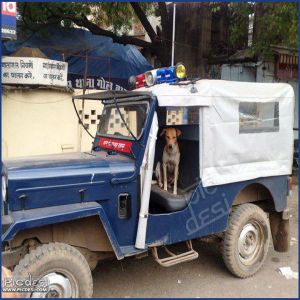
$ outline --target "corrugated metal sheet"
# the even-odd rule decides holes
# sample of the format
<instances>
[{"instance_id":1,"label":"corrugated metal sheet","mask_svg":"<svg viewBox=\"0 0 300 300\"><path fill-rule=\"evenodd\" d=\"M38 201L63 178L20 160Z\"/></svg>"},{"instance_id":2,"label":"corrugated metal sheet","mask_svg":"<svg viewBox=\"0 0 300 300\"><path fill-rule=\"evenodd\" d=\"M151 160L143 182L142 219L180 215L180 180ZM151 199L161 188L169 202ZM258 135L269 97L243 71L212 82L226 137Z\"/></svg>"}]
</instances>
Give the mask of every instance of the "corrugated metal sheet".
<instances>
[{"instance_id":1,"label":"corrugated metal sheet","mask_svg":"<svg viewBox=\"0 0 300 300\"><path fill-rule=\"evenodd\" d=\"M221 79L226 80L238 81L251 82L255 82L256 80L256 68L252 67L243 66L242 64L237 64L233 65L223 64L221 70Z\"/></svg>"}]
</instances>

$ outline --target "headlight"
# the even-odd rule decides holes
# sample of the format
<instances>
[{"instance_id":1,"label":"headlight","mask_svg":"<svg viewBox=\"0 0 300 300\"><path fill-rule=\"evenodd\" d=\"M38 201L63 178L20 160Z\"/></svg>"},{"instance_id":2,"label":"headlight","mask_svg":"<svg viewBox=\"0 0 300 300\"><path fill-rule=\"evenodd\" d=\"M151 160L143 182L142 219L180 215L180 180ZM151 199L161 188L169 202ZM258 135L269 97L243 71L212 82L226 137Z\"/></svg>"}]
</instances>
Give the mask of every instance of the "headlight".
<instances>
[{"instance_id":1,"label":"headlight","mask_svg":"<svg viewBox=\"0 0 300 300\"><path fill-rule=\"evenodd\" d=\"M5 176L2 176L2 201L6 201L7 191L7 180Z\"/></svg>"}]
</instances>

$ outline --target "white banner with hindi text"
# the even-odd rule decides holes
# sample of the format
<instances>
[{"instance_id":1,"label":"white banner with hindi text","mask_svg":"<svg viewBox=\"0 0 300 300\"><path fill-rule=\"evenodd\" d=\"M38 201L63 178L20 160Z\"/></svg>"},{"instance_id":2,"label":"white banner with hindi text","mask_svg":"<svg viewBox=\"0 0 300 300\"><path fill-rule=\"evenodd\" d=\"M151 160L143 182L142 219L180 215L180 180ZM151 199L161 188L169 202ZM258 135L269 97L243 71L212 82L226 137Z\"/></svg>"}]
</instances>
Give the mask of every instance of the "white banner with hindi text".
<instances>
[{"instance_id":1,"label":"white banner with hindi text","mask_svg":"<svg viewBox=\"0 0 300 300\"><path fill-rule=\"evenodd\" d=\"M68 64L64 62L46 59L42 58L28 57L11 57L7 56L2 58L2 84L14 84L47 85L65 87L67 87L67 80Z\"/></svg>"}]
</instances>

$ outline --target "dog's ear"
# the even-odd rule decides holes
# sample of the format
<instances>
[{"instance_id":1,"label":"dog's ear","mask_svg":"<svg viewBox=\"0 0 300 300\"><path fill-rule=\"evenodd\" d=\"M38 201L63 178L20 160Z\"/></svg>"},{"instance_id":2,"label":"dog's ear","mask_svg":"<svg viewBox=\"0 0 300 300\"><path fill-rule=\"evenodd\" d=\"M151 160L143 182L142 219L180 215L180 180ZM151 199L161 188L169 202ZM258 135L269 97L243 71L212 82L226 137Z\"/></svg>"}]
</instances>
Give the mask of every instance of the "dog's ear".
<instances>
[{"instance_id":1,"label":"dog's ear","mask_svg":"<svg viewBox=\"0 0 300 300\"><path fill-rule=\"evenodd\" d=\"M163 136L165 134L166 130L167 129L163 129L161 133L160 132L160 136Z\"/></svg>"},{"instance_id":2,"label":"dog's ear","mask_svg":"<svg viewBox=\"0 0 300 300\"><path fill-rule=\"evenodd\" d=\"M182 134L181 130L180 130L176 128L176 133L177 137L181 135Z\"/></svg>"}]
</instances>

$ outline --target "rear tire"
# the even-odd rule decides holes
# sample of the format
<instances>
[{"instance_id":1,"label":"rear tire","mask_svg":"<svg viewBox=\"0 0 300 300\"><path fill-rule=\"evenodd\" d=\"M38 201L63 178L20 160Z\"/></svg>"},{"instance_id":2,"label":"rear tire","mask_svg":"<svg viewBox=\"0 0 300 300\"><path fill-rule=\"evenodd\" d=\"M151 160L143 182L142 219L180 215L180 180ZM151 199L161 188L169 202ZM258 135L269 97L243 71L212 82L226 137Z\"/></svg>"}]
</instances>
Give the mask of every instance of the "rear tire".
<instances>
[{"instance_id":1,"label":"rear tire","mask_svg":"<svg viewBox=\"0 0 300 300\"><path fill-rule=\"evenodd\" d=\"M28 279L30 274L33 279L41 279L48 282L51 290L46 292L36 292L24 294L21 297L36 298L43 298L47 297L54 298L88 298L92 297L93 289L93 284L91 272L88 263L82 254L75 248L69 245L61 243L50 243L38 247L25 256L14 269L13 273L13 277L16 278Z\"/></svg>"},{"instance_id":2,"label":"rear tire","mask_svg":"<svg viewBox=\"0 0 300 300\"><path fill-rule=\"evenodd\" d=\"M271 234L270 231L270 224L266 213L259 207L253 204L243 204L233 208L229 217L228 226L223 241L222 250L222 254L225 265L231 273L240 278L246 278L254 275L262 266L267 256L269 247Z\"/></svg>"}]
</instances>

